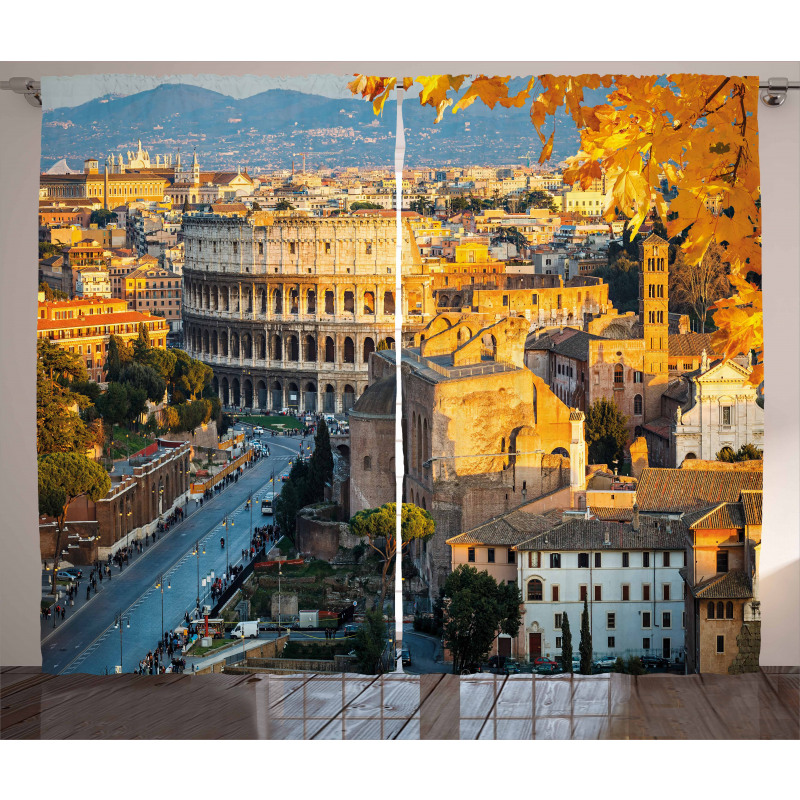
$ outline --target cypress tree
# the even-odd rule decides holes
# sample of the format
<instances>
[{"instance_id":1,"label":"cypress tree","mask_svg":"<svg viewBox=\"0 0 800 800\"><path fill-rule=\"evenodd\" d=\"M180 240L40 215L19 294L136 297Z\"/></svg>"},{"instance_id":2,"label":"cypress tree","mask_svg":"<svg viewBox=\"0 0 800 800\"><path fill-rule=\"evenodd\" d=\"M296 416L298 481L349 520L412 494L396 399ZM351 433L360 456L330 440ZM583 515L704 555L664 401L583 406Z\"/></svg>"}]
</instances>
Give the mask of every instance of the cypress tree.
<instances>
[{"instance_id":1,"label":"cypress tree","mask_svg":"<svg viewBox=\"0 0 800 800\"><path fill-rule=\"evenodd\" d=\"M107 382L115 382L119 380L121 368L121 359L119 349L119 342L117 336L111 335L109 342L107 360L105 364L106 378Z\"/></svg>"},{"instance_id":2,"label":"cypress tree","mask_svg":"<svg viewBox=\"0 0 800 800\"><path fill-rule=\"evenodd\" d=\"M571 632L567 613L565 611L562 616L562 622L561 626L562 636L562 641L561 662L563 671L569 673L573 672L572 663L572 657L573 653Z\"/></svg>"},{"instance_id":3,"label":"cypress tree","mask_svg":"<svg viewBox=\"0 0 800 800\"><path fill-rule=\"evenodd\" d=\"M580 670L581 674L587 675L591 674L592 666L592 643L589 623L588 602L585 598L581 621L580 642L579 646L580 658Z\"/></svg>"},{"instance_id":4,"label":"cypress tree","mask_svg":"<svg viewBox=\"0 0 800 800\"><path fill-rule=\"evenodd\" d=\"M330 441L330 435L325 420L321 419L318 425L314 443L314 449L309 466L309 490L314 502L320 502L324 497L324 488L326 483L332 480L333 472L333 459Z\"/></svg>"}]
</instances>

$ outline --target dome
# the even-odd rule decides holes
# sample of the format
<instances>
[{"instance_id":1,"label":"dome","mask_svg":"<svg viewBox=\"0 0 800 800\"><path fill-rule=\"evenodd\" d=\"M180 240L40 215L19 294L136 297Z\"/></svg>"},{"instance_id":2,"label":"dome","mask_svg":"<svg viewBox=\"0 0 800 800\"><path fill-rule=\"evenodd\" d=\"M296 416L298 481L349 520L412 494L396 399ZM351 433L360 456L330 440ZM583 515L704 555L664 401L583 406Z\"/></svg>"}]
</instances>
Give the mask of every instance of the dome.
<instances>
[{"instance_id":1,"label":"dome","mask_svg":"<svg viewBox=\"0 0 800 800\"><path fill-rule=\"evenodd\" d=\"M396 388L396 379L393 374L391 377L384 378L369 386L367 388L349 412L351 415L375 417L394 418L395 414Z\"/></svg>"}]
</instances>

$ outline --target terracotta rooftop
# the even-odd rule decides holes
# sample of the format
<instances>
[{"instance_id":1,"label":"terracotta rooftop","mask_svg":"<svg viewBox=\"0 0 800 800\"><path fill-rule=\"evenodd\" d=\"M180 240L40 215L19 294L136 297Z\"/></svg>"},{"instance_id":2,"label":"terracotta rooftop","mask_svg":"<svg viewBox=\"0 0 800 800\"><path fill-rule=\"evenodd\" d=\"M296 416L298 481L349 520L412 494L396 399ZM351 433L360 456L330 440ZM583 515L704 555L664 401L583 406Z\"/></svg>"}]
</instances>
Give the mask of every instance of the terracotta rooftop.
<instances>
[{"instance_id":1,"label":"terracotta rooftop","mask_svg":"<svg viewBox=\"0 0 800 800\"><path fill-rule=\"evenodd\" d=\"M763 492L760 490L742 490L740 500L742 506L746 525L762 525L762 504Z\"/></svg>"},{"instance_id":2,"label":"terracotta rooftop","mask_svg":"<svg viewBox=\"0 0 800 800\"><path fill-rule=\"evenodd\" d=\"M732 570L726 573L718 574L706 580L700 582L689 588L695 597L703 599L746 599L752 597L752 585L750 581L742 570ZM688 574L680 570L685 580Z\"/></svg>"},{"instance_id":3,"label":"terracotta rooftop","mask_svg":"<svg viewBox=\"0 0 800 800\"><path fill-rule=\"evenodd\" d=\"M495 518L471 530L446 540L449 545L461 545L480 544L514 546L528 539L534 534L548 530L553 527L554 521L543 516L532 514L517 510Z\"/></svg>"},{"instance_id":4,"label":"terracotta rooftop","mask_svg":"<svg viewBox=\"0 0 800 800\"><path fill-rule=\"evenodd\" d=\"M690 332L681 334L673 334L668 336L668 351L670 357L693 356L700 357L705 349L709 358L718 355L717 350L712 344L713 334L703 334Z\"/></svg>"},{"instance_id":5,"label":"terracotta rooftop","mask_svg":"<svg viewBox=\"0 0 800 800\"><path fill-rule=\"evenodd\" d=\"M145 312L128 311L127 312L92 315L84 315L73 319L53 320L41 319L37 320L37 331L66 329L70 328L82 328L100 326L109 326L119 324L146 322L156 321L162 324L158 327L167 327L164 319Z\"/></svg>"},{"instance_id":6,"label":"terracotta rooftop","mask_svg":"<svg viewBox=\"0 0 800 800\"><path fill-rule=\"evenodd\" d=\"M689 529L743 529L745 525L744 511L741 504L737 502L723 502L697 511L685 513L682 518Z\"/></svg>"},{"instance_id":7,"label":"terracotta rooftop","mask_svg":"<svg viewBox=\"0 0 800 800\"><path fill-rule=\"evenodd\" d=\"M660 468L644 468L637 489L637 502L641 512L674 513L698 510L712 504L726 502L736 502L743 490L761 490L763 486L763 471L723 470L691 470Z\"/></svg>"}]
</instances>

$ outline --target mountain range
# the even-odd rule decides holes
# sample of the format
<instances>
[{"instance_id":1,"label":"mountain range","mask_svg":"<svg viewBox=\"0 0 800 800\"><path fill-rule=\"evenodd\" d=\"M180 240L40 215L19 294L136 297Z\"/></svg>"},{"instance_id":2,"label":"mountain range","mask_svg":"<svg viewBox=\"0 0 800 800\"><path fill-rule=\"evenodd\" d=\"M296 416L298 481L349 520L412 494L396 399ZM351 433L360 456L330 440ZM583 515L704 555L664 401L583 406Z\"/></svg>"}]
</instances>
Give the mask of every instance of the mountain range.
<instances>
[{"instance_id":1,"label":"mountain range","mask_svg":"<svg viewBox=\"0 0 800 800\"><path fill-rule=\"evenodd\" d=\"M196 148L202 169L219 169L245 166L252 172L290 167L293 159L299 170L302 152L306 152L306 168L371 167L393 167L396 127L394 102L387 101L382 116L374 116L371 103L358 98L337 99L276 88L241 100L190 84L163 84L157 88L126 96L106 95L75 107L50 110L43 114L42 170L64 157L73 169L80 169L85 158L94 157L104 162L106 155L133 150L139 138L155 164L155 154L175 153L180 150L184 158ZM526 109L489 109L479 102L456 114L446 110L442 122L434 124L435 111L410 95L403 103L407 167L485 164L489 165L514 164L537 159L540 145ZM560 111L555 118L556 133L551 164L577 152L579 135L569 116Z\"/></svg>"}]
</instances>

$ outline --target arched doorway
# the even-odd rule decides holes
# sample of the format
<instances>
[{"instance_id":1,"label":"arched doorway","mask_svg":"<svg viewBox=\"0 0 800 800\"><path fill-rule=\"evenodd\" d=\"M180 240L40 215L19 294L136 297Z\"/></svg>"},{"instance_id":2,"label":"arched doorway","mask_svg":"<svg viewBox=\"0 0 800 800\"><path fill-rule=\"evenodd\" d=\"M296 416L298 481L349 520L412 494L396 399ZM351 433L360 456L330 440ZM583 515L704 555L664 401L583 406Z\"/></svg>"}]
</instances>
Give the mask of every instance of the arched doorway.
<instances>
[{"instance_id":1,"label":"arched doorway","mask_svg":"<svg viewBox=\"0 0 800 800\"><path fill-rule=\"evenodd\" d=\"M311 413L316 413L317 409L317 392L316 385L312 382L305 383L304 391L303 406L305 411Z\"/></svg>"},{"instance_id":2,"label":"arched doorway","mask_svg":"<svg viewBox=\"0 0 800 800\"><path fill-rule=\"evenodd\" d=\"M324 411L327 413L335 413L335 389L331 384L327 384L325 388L324 399Z\"/></svg>"},{"instance_id":3,"label":"arched doorway","mask_svg":"<svg viewBox=\"0 0 800 800\"><path fill-rule=\"evenodd\" d=\"M283 395L281 383L276 380L271 384L271 397L272 409L276 411L282 410L283 406Z\"/></svg>"},{"instance_id":4,"label":"arched doorway","mask_svg":"<svg viewBox=\"0 0 800 800\"><path fill-rule=\"evenodd\" d=\"M241 404L241 400L240 383L238 378L234 377L232 381L232 393L233 405L238 408Z\"/></svg>"},{"instance_id":5,"label":"arched doorway","mask_svg":"<svg viewBox=\"0 0 800 800\"><path fill-rule=\"evenodd\" d=\"M565 448L561 447L556 447L552 452L552 454L561 456L565 458L569 458L569 453Z\"/></svg>"},{"instance_id":6,"label":"arched doorway","mask_svg":"<svg viewBox=\"0 0 800 800\"><path fill-rule=\"evenodd\" d=\"M256 385L258 408L261 409L266 409L267 405L267 391L266 384L263 380L259 380Z\"/></svg>"},{"instance_id":7,"label":"arched doorway","mask_svg":"<svg viewBox=\"0 0 800 800\"><path fill-rule=\"evenodd\" d=\"M228 378L225 376L223 376L220 382L220 398L221 402L224 406L228 406L230 402L230 395Z\"/></svg>"},{"instance_id":8,"label":"arched doorway","mask_svg":"<svg viewBox=\"0 0 800 800\"><path fill-rule=\"evenodd\" d=\"M375 351L375 345L374 340L370 337L366 337L363 344L363 363L368 364L370 354Z\"/></svg>"},{"instance_id":9,"label":"arched doorway","mask_svg":"<svg viewBox=\"0 0 800 800\"><path fill-rule=\"evenodd\" d=\"M342 409L345 414L352 408L355 403L355 390L353 386L349 384L346 384L342 396Z\"/></svg>"},{"instance_id":10,"label":"arched doorway","mask_svg":"<svg viewBox=\"0 0 800 800\"><path fill-rule=\"evenodd\" d=\"M297 410L299 407L300 394L298 385L294 382L290 382L288 387L287 400L287 405L290 409Z\"/></svg>"}]
</instances>

